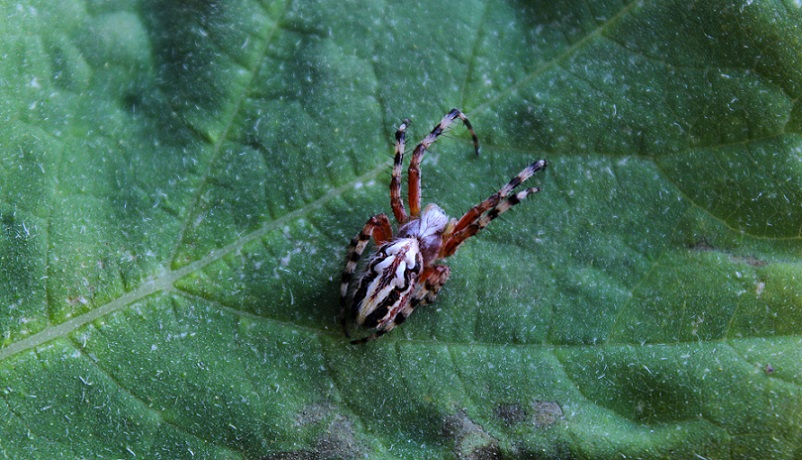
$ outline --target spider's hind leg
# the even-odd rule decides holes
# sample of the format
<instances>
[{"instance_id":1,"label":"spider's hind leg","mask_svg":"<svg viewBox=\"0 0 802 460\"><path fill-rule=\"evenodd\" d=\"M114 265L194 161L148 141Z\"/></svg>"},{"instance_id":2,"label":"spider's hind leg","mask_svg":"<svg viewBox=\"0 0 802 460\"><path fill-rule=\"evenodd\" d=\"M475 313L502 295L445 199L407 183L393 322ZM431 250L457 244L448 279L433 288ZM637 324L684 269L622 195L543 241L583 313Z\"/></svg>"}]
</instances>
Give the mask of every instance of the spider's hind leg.
<instances>
[{"instance_id":1,"label":"spider's hind leg","mask_svg":"<svg viewBox=\"0 0 802 460\"><path fill-rule=\"evenodd\" d=\"M387 215L382 213L370 218L358 235L353 238L350 242L346 257L346 265L341 277L340 298L340 320L346 337L349 337L347 326L348 317L347 312L347 298L348 290L358 263L371 237L372 237L378 246L388 241L392 238L392 228Z\"/></svg>"},{"instance_id":2,"label":"spider's hind leg","mask_svg":"<svg viewBox=\"0 0 802 460\"><path fill-rule=\"evenodd\" d=\"M400 322L396 321L397 325L403 322L416 307L429 304L434 302L441 289L448 280L450 275L450 268L445 265L436 265L426 269L420 278L422 279L410 302L410 307L409 311Z\"/></svg>"}]
</instances>

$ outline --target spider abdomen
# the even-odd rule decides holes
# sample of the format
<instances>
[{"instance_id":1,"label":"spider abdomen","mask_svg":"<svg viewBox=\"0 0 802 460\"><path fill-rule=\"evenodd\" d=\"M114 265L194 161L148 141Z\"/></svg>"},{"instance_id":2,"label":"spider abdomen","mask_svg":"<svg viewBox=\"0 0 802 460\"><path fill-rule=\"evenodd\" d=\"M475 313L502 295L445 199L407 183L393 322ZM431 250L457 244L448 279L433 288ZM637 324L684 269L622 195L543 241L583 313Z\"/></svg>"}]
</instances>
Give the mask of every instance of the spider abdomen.
<instances>
[{"instance_id":1,"label":"spider abdomen","mask_svg":"<svg viewBox=\"0 0 802 460\"><path fill-rule=\"evenodd\" d=\"M370 260L359 282L353 301L356 319L357 323L368 328L376 328L393 321L396 317L408 303L423 267L423 260L417 239L413 238L402 238L383 244Z\"/></svg>"}]
</instances>

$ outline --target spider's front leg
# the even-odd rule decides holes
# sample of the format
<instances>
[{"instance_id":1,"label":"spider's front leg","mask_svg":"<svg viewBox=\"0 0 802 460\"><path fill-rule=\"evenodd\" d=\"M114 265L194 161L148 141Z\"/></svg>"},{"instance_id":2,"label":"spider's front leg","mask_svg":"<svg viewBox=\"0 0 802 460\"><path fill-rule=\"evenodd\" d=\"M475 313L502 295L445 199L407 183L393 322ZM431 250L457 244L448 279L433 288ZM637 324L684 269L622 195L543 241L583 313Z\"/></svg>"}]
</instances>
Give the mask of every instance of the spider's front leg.
<instances>
[{"instance_id":1,"label":"spider's front leg","mask_svg":"<svg viewBox=\"0 0 802 460\"><path fill-rule=\"evenodd\" d=\"M346 336L349 337L347 326L347 298L348 290L358 263L371 237L373 238L377 246L378 246L392 239L392 227L386 214L382 213L370 218L359 234L352 239L349 245L346 257L346 265L341 277L340 300L340 319Z\"/></svg>"},{"instance_id":2,"label":"spider's front leg","mask_svg":"<svg viewBox=\"0 0 802 460\"><path fill-rule=\"evenodd\" d=\"M421 208L421 190L420 165L425 152L437 139L457 118L461 120L470 132L473 140L476 154L479 155L479 145L478 138L468 118L458 109L454 108L448 113L416 147L413 153L408 172L408 198L411 217L419 217Z\"/></svg>"},{"instance_id":3,"label":"spider's front leg","mask_svg":"<svg viewBox=\"0 0 802 460\"><path fill-rule=\"evenodd\" d=\"M536 172L545 169L547 165L546 160L537 160L523 170L498 191L465 213L444 238L438 258L444 258L453 255L463 242L483 229L493 220L513 206L519 203L529 195L541 191L535 186L510 195L515 188L528 179Z\"/></svg>"},{"instance_id":4,"label":"spider's front leg","mask_svg":"<svg viewBox=\"0 0 802 460\"><path fill-rule=\"evenodd\" d=\"M404 119L398 129L396 135L394 162L390 186L391 206L394 216L399 225L406 223L408 219L401 196L401 176L402 166L405 148L405 132L407 128L411 123L409 119Z\"/></svg>"}]
</instances>

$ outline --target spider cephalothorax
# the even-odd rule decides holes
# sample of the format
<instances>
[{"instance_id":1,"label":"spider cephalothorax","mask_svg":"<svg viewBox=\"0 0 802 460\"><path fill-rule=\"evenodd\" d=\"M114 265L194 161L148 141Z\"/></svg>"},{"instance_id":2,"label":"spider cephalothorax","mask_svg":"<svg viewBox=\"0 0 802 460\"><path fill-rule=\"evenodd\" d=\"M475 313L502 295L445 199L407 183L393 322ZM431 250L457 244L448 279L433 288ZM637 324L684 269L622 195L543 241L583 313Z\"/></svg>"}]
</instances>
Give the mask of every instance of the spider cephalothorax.
<instances>
[{"instance_id":1,"label":"spider cephalothorax","mask_svg":"<svg viewBox=\"0 0 802 460\"><path fill-rule=\"evenodd\" d=\"M405 119L396 132L395 155L390 188L391 208L400 227L395 238L388 218L384 213L371 217L360 233L351 241L342 278L340 297L342 323L347 337L349 313L359 326L376 330L372 334L350 343L357 344L373 340L403 323L417 306L432 303L450 275L449 267L437 262L452 255L464 241L486 227L492 220L531 194L541 190L535 186L512 194L514 189L536 172L546 167L546 160L538 160L528 166L498 191L465 213L459 220L450 218L436 204L429 204L421 213L420 204L421 193L420 164L424 153L445 130L458 118L463 122L472 135L475 151L479 153L478 139L467 117L459 109L452 109L415 148L408 171L408 199L410 211L408 216L401 198L401 174L405 145L405 133L410 121ZM369 261L357 285L350 312L347 305L349 287L358 262L372 236L378 249Z\"/></svg>"}]
</instances>

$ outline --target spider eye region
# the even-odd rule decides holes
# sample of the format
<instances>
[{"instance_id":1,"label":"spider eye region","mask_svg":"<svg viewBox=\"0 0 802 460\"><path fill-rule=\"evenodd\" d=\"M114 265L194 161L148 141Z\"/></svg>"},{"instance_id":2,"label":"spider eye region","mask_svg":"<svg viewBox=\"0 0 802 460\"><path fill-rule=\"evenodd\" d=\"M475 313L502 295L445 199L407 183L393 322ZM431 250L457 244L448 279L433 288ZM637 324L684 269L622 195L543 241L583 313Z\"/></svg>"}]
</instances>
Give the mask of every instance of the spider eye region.
<instances>
[{"instance_id":1,"label":"spider eye region","mask_svg":"<svg viewBox=\"0 0 802 460\"><path fill-rule=\"evenodd\" d=\"M371 328L379 327L394 320L400 310L408 303L423 266L423 261L417 240L413 238L403 238L384 244L370 260L364 273L359 282L354 298L354 307L357 324Z\"/></svg>"}]
</instances>

